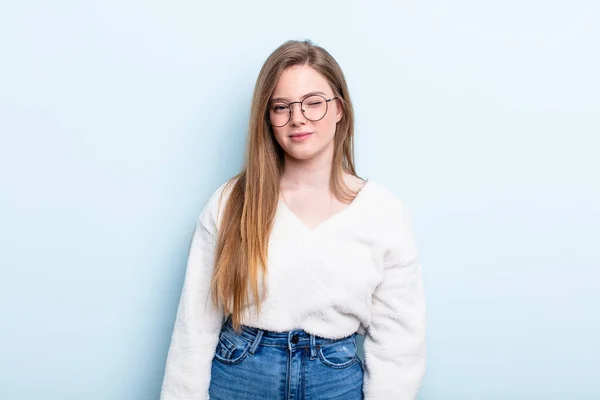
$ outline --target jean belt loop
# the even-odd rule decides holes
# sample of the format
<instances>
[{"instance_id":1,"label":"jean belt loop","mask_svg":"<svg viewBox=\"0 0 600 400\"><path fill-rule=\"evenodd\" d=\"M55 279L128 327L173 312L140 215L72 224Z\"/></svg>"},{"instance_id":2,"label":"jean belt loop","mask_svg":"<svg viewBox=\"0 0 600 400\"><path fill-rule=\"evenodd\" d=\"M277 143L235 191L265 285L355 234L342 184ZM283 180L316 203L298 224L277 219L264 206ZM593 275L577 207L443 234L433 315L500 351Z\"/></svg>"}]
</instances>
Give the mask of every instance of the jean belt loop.
<instances>
[{"instance_id":1,"label":"jean belt loop","mask_svg":"<svg viewBox=\"0 0 600 400\"><path fill-rule=\"evenodd\" d=\"M316 348L316 341L315 336L316 335L312 334L310 336L310 359L313 360L317 357Z\"/></svg>"},{"instance_id":2,"label":"jean belt loop","mask_svg":"<svg viewBox=\"0 0 600 400\"><path fill-rule=\"evenodd\" d=\"M258 330L258 331L251 346L249 350L249 354L253 356L262 338L264 331L265 330L259 329Z\"/></svg>"}]
</instances>

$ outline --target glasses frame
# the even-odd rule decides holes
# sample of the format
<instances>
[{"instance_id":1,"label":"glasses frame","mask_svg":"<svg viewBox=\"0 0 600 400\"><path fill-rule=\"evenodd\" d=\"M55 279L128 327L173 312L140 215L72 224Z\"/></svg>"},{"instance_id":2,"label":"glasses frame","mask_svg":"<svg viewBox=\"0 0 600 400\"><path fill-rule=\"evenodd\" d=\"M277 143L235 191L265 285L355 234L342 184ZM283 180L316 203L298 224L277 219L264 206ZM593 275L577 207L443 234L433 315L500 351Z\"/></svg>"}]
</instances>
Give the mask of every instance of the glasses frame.
<instances>
[{"instance_id":1,"label":"glasses frame","mask_svg":"<svg viewBox=\"0 0 600 400\"><path fill-rule=\"evenodd\" d=\"M300 104L300 108L302 112L302 114L308 121L315 122L322 120L327 114L328 110L328 106L329 102L338 98L337 96L327 99L325 96L318 94L307 96L307 97L301 101L297 101L288 103L282 101L278 101L270 104L285 104L288 108L289 112L288 113L288 120L282 125L274 125L271 120L270 112L269 110L269 115L268 119L269 123L272 127L282 127L286 125L290 122L292 114L292 104ZM314 120L307 117L303 108L303 102L308 99L317 96L323 98L325 102L326 106L325 112L321 118Z\"/></svg>"}]
</instances>

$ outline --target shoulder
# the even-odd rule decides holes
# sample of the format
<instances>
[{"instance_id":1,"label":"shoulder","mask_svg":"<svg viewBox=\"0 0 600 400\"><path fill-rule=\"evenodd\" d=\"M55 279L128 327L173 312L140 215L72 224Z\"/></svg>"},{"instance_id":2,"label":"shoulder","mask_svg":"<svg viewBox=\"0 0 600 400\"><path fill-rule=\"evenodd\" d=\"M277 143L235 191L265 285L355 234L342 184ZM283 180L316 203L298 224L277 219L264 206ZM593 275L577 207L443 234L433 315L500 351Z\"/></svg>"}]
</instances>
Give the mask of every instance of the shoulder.
<instances>
[{"instance_id":1,"label":"shoulder","mask_svg":"<svg viewBox=\"0 0 600 400\"><path fill-rule=\"evenodd\" d=\"M381 213L390 216L394 216L406 218L407 214L404 204L399 195L398 195L387 186L382 183L369 179L365 184L363 189L369 194L365 196L372 207L373 207Z\"/></svg>"},{"instance_id":2,"label":"shoulder","mask_svg":"<svg viewBox=\"0 0 600 400\"><path fill-rule=\"evenodd\" d=\"M417 257L417 249L413 234L412 222L409 213L400 197L391 189L383 184L369 180L365 189L369 190L365 194L365 198L372 216L373 223L377 226L377 230L380 235L381 243L387 248L391 250L396 260L401 264L405 264Z\"/></svg>"},{"instance_id":3,"label":"shoulder","mask_svg":"<svg viewBox=\"0 0 600 400\"><path fill-rule=\"evenodd\" d=\"M226 205L229 200L230 196L237 179L237 177L234 177L221 184L215 189L213 189L204 205L199 217L199 222L205 224L209 224L213 226L218 226L222 218L222 215Z\"/></svg>"}]
</instances>

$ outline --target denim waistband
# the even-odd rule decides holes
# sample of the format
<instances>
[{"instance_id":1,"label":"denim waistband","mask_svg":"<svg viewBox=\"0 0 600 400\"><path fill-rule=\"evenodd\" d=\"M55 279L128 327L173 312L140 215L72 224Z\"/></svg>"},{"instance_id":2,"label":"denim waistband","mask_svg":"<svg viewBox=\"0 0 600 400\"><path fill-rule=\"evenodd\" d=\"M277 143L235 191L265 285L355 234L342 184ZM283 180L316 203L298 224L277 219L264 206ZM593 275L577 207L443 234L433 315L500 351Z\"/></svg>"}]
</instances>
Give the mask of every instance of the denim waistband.
<instances>
[{"instance_id":1,"label":"denim waistband","mask_svg":"<svg viewBox=\"0 0 600 400\"><path fill-rule=\"evenodd\" d=\"M244 325L241 326L241 331L234 331L232 324L231 317L228 317L223 325L223 329L227 329L232 332L244 338L253 343L255 348L259 344L261 345L290 348L309 348L312 350L319 347L355 338L356 333L346 337L338 339L329 339L320 337L300 329L281 332L270 331Z\"/></svg>"}]
</instances>

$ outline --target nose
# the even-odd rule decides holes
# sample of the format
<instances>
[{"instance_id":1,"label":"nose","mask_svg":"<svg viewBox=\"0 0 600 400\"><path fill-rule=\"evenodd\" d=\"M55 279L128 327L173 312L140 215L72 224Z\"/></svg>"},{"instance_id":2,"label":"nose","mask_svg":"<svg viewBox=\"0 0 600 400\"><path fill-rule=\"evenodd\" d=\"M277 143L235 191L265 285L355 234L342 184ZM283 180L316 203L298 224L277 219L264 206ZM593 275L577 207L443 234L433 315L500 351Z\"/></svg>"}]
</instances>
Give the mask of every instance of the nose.
<instances>
[{"instance_id":1,"label":"nose","mask_svg":"<svg viewBox=\"0 0 600 400\"><path fill-rule=\"evenodd\" d=\"M290 124L293 126L299 126L297 125L305 124L307 120L304 115L302 111L302 104L300 102L296 103L290 104L290 114L291 112L290 120Z\"/></svg>"}]
</instances>

